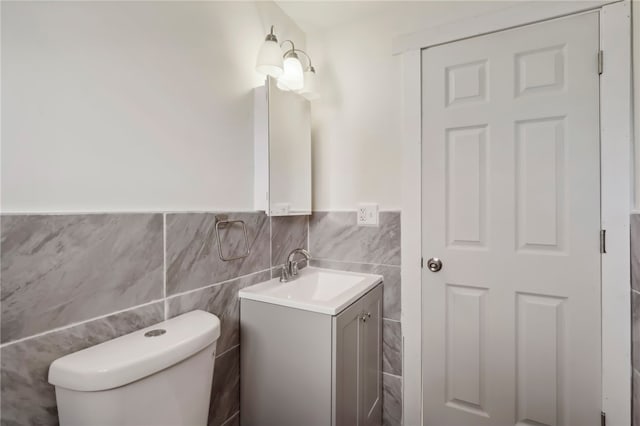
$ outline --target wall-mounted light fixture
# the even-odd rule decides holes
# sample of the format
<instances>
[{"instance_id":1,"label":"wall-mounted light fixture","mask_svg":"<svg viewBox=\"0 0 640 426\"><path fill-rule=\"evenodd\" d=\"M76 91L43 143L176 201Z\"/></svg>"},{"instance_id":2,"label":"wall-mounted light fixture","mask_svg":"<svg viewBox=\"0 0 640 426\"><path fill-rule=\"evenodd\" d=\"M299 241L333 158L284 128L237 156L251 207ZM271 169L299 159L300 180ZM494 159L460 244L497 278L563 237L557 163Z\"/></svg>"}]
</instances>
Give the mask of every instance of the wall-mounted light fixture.
<instances>
[{"instance_id":1,"label":"wall-mounted light fixture","mask_svg":"<svg viewBox=\"0 0 640 426\"><path fill-rule=\"evenodd\" d=\"M319 98L319 94L317 90L316 75L315 69L312 64L310 57L309 57L305 51L297 50L305 56L308 62L308 67L304 70L303 79L304 83L303 88L298 91L299 94L310 100L313 100Z\"/></svg>"},{"instance_id":2,"label":"wall-mounted light fixture","mask_svg":"<svg viewBox=\"0 0 640 426\"><path fill-rule=\"evenodd\" d=\"M278 40L274 33L274 28L272 25L270 32L266 37L264 42L258 54L256 69L260 73L271 76L277 79L277 87L282 90L289 91L294 91L310 100L319 98L316 86L316 73L308 54L300 49L296 49L292 40L286 40L278 45ZM308 67L304 68L300 60L299 53L305 56L308 63ZM282 46L287 42L291 44L291 48L282 53Z\"/></svg>"},{"instance_id":3,"label":"wall-mounted light fixture","mask_svg":"<svg viewBox=\"0 0 640 426\"><path fill-rule=\"evenodd\" d=\"M281 49L275 34L273 32L274 28L272 25L271 31L266 37L264 42L258 54L256 69L259 72L277 78L283 73L283 61Z\"/></svg>"}]
</instances>

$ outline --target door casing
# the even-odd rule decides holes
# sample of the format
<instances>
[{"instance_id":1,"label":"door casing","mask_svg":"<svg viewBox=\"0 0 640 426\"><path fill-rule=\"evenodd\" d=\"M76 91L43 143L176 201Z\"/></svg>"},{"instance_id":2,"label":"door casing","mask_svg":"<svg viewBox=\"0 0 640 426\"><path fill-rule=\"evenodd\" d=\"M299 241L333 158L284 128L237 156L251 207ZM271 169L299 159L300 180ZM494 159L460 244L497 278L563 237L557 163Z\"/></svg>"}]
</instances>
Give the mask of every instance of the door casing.
<instances>
[{"instance_id":1,"label":"door casing","mask_svg":"<svg viewBox=\"0 0 640 426\"><path fill-rule=\"evenodd\" d=\"M633 135L631 52L631 6L628 0L612 1L545 3L519 5L497 13L428 30L393 40L395 53L402 54L403 72L402 88L403 96L403 107L402 250L403 393L403 420L406 425L422 425L422 406L421 245L421 49L440 44L591 10L600 10L600 45L604 53L604 69L600 79L601 163L601 207L602 229L606 229L607 252L602 257L602 409L606 414L608 424L617 425L631 424L631 339L629 218L633 203Z\"/></svg>"}]
</instances>

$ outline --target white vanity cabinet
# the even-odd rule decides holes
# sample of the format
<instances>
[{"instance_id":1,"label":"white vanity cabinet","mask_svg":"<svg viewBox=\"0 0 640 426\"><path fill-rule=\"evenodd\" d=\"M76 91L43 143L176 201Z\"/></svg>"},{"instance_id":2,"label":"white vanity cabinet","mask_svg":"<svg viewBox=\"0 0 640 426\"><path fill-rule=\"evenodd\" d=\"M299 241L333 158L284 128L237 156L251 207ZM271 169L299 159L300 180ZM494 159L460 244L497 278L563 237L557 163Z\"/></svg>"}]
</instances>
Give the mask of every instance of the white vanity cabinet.
<instances>
[{"instance_id":1,"label":"white vanity cabinet","mask_svg":"<svg viewBox=\"0 0 640 426\"><path fill-rule=\"evenodd\" d=\"M378 284L336 315L332 315L253 300L241 299L241 425L246 426L380 426L382 419L382 284Z\"/></svg>"}]
</instances>

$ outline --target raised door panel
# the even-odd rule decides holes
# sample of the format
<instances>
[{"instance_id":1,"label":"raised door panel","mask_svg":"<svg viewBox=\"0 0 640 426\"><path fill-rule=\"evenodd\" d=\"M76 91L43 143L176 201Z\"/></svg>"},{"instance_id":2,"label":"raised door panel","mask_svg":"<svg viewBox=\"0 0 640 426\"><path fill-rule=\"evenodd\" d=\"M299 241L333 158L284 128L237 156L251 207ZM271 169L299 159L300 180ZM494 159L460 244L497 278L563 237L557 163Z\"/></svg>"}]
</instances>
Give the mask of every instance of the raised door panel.
<instances>
[{"instance_id":1,"label":"raised door panel","mask_svg":"<svg viewBox=\"0 0 640 426\"><path fill-rule=\"evenodd\" d=\"M460 128L447 129L445 138L446 174L446 223L447 243L450 248L483 248L486 243L486 143L487 130L486 126L472 126Z\"/></svg>"},{"instance_id":2,"label":"raised door panel","mask_svg":"<svg viewBox=\"0 0 640 426\"><path fill-rule=\"evenodd\" d=\"M566 353L565 321L564 306L566 299L557 297L522 294L517 294L516 308L517 370L516 380L517 426L553 426L567 424L566 414L564 408L566 404Z\"/></svg>"},{"instance_id":3,"label":"raised door panel","mask_svg":"<svg viewBox=\"0 0 640 426\"><path fill-rule=\"evenodd\" d=\"M453 285L447 285L446 298L446 346L447 358L445 387L447 406L453 409L463 411L481 417L488 417L486 405L486 358L485 354L486 340L486 306L487 289Z\"/></svg>"},{"instance_id":4,"label":"raised door panel","mask_svg":"<svg viewBox=\"0 0 640 426\"><path fill-rule=\"evenodd\" d=\"M446 107L455 106L486 101L487 91L487 61L483 60L447 67L445 72L446 78L445 84L447 93L446 98Z\"/></svg>"},{"instance_id":5,"label":"raised door panel","mask_svg":"<svg viewBox=\"0 0 640 426\"><path fill-rule=\"evenodd\" d=\"M563 89L565 80L565 54L566 44L546 47L518 53L515 55L516 91L516 96L535 94L552 93Z\"/></svg>"},{"instance_id":6,"label":"raised door panel","mask_svg":"<svg viewBox=\"0 0 640 426\"><path fill-rule=\"evenodd\" d=\"M564 127L564 116L515 122L516 138L515 142L516 154L515 166L516 172L517 250L524 253L531 251L538 254L546 251L560 252L564 249L566 228L565 201L566 193Z\"/></svg>"},{"instance_id":7,"label":"raised door panel","mask_svg":"<svg viewBox=\"0 0 640 426\"><path fill-rule=\"evenodd\" d=\"M335 426L352 426L360 424L359 412L360 400L359 389L361 362L360 363L361 317L363 308L359 300L333 319L334 340L333 344L334 376L334 401L333 405L334 409L333 417Z\"/></svg>"}]
</instances>

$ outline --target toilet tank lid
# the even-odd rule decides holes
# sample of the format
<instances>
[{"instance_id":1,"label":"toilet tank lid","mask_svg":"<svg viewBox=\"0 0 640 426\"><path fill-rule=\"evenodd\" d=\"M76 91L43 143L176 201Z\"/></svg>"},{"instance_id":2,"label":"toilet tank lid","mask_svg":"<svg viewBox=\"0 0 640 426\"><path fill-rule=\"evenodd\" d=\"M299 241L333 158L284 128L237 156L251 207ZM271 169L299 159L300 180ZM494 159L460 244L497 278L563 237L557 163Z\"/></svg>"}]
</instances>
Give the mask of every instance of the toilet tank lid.
<instances>
[{"instance_id":1,"label":"toilet tank lid","mask_svg":"<svg viewBox=\"0 0 640 426\"><path fill-rule=\"evenodd\" d=\"M220 320L214 315L200 310L196 310L100 344L62 357L54 361L50 366L48 379L50 384L75 391L98 391L111 389L128 384L167 368L184 360L205 348L217 340L220 335Z\"/></svg>"}]
</instances>

